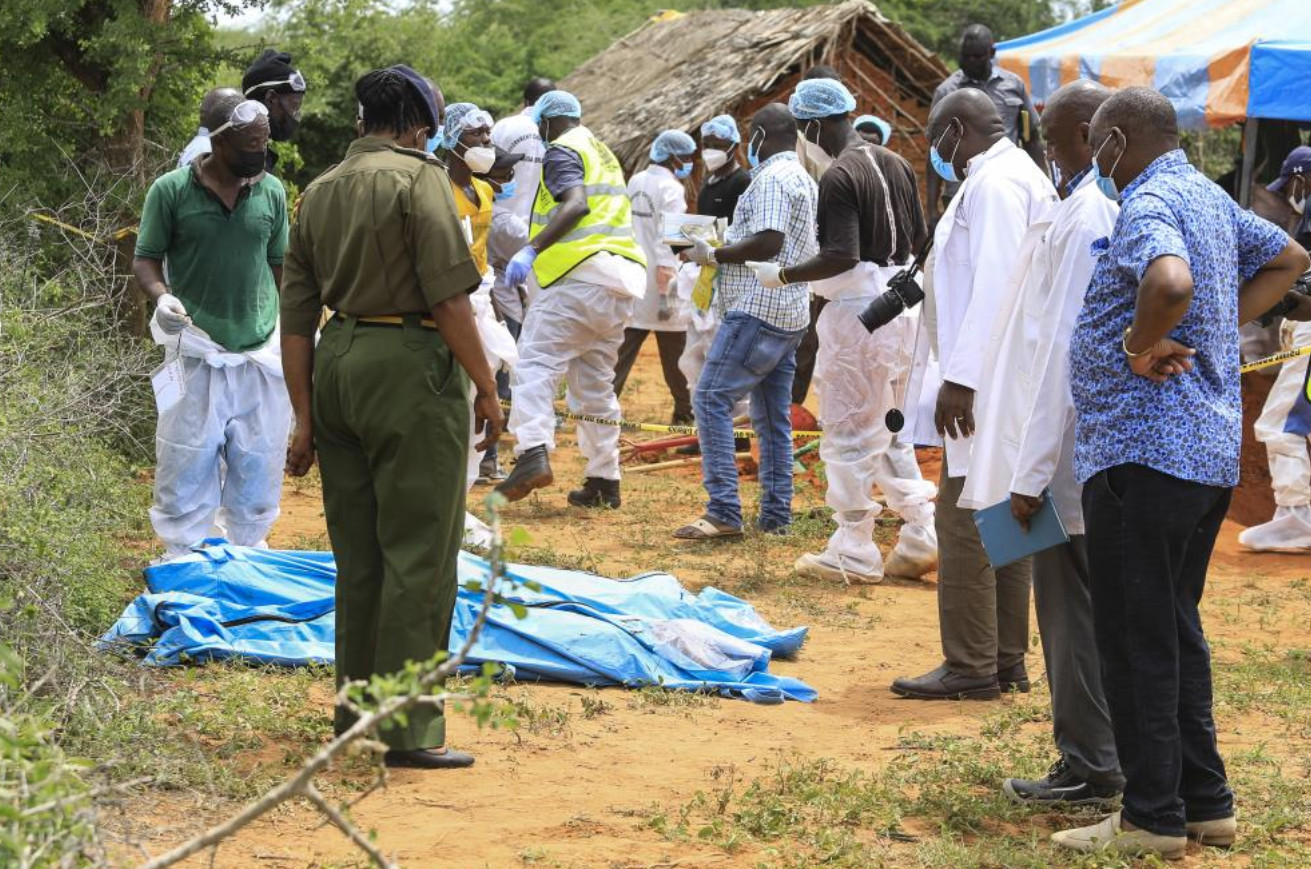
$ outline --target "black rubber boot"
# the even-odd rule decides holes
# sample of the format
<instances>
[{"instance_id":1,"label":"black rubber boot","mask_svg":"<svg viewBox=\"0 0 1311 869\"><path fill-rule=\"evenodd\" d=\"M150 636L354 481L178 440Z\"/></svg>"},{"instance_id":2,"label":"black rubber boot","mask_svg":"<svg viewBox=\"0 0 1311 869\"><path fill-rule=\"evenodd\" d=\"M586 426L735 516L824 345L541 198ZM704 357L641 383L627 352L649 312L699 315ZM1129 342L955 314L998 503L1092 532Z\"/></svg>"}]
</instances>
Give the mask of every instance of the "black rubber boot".
<instances>
[{"instance_id":1,"label":"black rubber boot","mask_svg":"<svg viewBox=\"0 0 1311 869\"><path fill-rule=\"evenodd\" d=\"M607 507L615 509L621 507L620 484L619 480L610 480L593 477L587 477L582 487L569 493L568 498L569 504L580 507Z\"/></svg>"},{"instance_id":2,"label":"black rubber boot","mask_svg":"<svg viewBox=\"0 0 1311 869\"><path fill-rule=\"evenodd\" d=\"M520 500L535 490L552 485L554 478L550 465L548 452L545 445L538 445L523 452L518 458L507 478L495 487L495 491L512 502Z\"/></svg>"}]
</instances>

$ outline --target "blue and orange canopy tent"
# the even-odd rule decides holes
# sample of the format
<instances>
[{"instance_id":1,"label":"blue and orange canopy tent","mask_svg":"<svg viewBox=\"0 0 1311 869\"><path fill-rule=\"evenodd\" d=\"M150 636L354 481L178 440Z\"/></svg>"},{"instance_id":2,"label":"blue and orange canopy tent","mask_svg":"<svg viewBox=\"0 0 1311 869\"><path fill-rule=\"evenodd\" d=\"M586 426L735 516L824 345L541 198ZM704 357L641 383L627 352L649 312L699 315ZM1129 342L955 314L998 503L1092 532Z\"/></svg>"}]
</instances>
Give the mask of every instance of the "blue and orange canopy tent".
<instances>
[{"instance_id":1,"label":"blue and orange canopy tent","mask_svg":"<svg viewBox=\"0 0 1311 869\"><path fill-rule=\"evenodd\" d=\"M1098 80L1110 87L1154 86L1174 102L1182 126L1194 129L1223 126L1254 117L1311 122L1311 3L1306 0L1124 0L1116 6L1050 29L998 44L997 63L1024 79L1036 101L1042 101L1060 86L1080 77Z\"/></svg>"}]
</instances>

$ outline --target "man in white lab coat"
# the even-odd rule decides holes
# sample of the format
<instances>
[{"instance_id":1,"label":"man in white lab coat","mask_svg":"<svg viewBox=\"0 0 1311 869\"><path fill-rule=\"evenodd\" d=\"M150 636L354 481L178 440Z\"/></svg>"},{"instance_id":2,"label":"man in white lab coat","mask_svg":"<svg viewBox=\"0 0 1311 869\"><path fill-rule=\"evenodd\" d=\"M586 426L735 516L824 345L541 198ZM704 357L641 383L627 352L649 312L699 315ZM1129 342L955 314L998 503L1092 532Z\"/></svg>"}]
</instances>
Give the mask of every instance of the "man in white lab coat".
<instances>
[{"instance_id":1,"label":"man in white lab coat","mask_svg":"<svg viewBox=\"0 0 1311 869\"><path fill-rule=\"evenodd\" d=\"M996 699L1003 690L1029 690L1024 654L1027 650L1030 565L1027 559L993 571L973 520L973 511L957 504L968 471L976 417L987 420L991 409L975 396L984 378L989 336L1030 225L1042 217L1057 197L1051 181L1006 135L994 102L981 91L965 88L942 99L931 113L929 130L934 168L945 181L965 180L935 229L935 266L931 277L935 344L942 382L936 399L935 428L947 439L935 520L940 556L938 595L943 664L922 676L897 678L891 686L895 694L914 699Z\"/></svg>"},{"instance_id":2,"label":"man in white lab coat","mask_svg":"<svg viewBox=\"0 0 1311 869\"><path fill-rule=\"evenodd\" d=\"M680 261L673 248L663 242L661 215L687 213L686 192L683 181L691 175L697 151L696 141L684 131L670 129L660 133L650 147L648 168L632 175L627 186L634 236L645 253L647 261L647 285L645 297L634 304L632 317L627 326L615 368L614 387L616 395L621 395L640 351L651 332L656 336L663 375L672 401L671 424L692 425L693 414L688 381L678 364L686 345L690 306L678 293L677 276Z\"/></svg>"},{"instance_id":3,"label":"man in white lab coat","mask_svg":"<svg viewBox=\"0 0 1311 869\"><path fill-rule=\"evenodd\" d=\"M1092 155L1087 136L1093 114L1112 93L1100 84L1081 79L1056 91L1047 101L1040 125L1062 202L1031 227L1011 282L1011 291L993 325L988 360L978 394L989 415L981 419L959 505L979 509L1010 499L1014 518L1027 525L1049 494L1071 541L1033 555L1034 598L1052 700L1053 731L1060 757L1044 779L1006 779L1002 788L1011 799L1030 804L1062 806L1110 802L1123 787L1096 646L1080 486L1074 477L1073 460L1075 415L1069 377L1069 343L1096 261L1094 243L1112 234L1119 206L1098 191L1091 173Z\"/></svg>"}]
</instances>

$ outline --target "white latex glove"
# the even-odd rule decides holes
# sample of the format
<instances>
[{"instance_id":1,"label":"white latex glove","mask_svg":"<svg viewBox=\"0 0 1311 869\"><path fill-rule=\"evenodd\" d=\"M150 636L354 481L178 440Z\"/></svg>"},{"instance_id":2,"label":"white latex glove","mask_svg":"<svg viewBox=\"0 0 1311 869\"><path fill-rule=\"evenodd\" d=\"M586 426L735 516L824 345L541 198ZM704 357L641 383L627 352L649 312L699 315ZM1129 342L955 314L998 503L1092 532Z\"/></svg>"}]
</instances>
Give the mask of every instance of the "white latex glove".
<instances>
[{"instance_id":1,"label":"white latex glove","mask_svg":"<svg viewBox=\"0 0 1311 869\"><path fill-rule=\"evenodd\" d=\"M510 286L517 286L523 284L538 254L536 250L530 245L526 245L518 251L508 263L505 270L505 281Z\"/></svg>"},{"instance_id":2,"label":"white latex glove","mask_svg":"<svg viewBox=\"0 0 1311 869\"><path fill-rule=\"evenodd\" d=\"M784 285L779 276L782 269L777 263L769 262L746 261L745 265L753 270L758 281L766 288L778 288Z\"/></svg>"},{"instance_id":3,"label":"white latex glove","mask_svg":"<svg viewBox=\"0 0 1311 869\"><path fill-rule=\"evenodd\" d=\"M192 321L183 303L174 295L166 293L158 298L157 305L157 321L161 329L167 334L179 334Z\"/></svg>"},{"instance_id":4,"label":"white latex glove","mask_svg":"<svg viewBox=\"0 0 1311 869\"><path fill-rule=\"evenodd\" d=\"M694 236L689 236L692 246L684 251L684 256L689 261L701 265L710 265L715 264L714 249L705 238Z\"/></svg>"}]
</instances>

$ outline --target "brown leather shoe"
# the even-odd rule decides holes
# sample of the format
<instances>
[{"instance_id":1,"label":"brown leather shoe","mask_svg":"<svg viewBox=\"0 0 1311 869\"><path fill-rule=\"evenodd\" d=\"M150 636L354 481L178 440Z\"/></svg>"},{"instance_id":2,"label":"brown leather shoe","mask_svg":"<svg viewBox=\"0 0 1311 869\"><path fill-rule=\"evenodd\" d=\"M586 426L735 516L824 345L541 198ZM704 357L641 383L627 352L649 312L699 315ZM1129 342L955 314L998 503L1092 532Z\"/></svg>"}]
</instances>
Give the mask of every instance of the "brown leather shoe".
<instances>
[{"instance_id":1,"label":"brown leather shoe","mask_svg":"<svg viewBox=\"0 0 1311 869\"><path fill-rule=\"evenodd\" d=\"M1000 698L1001 690L996 676L984 677L970 677L950 672L945 665L919 677L899 677L891 684L891 691L899 696L910 699L929 700L992 700Z\"/></svg>"}]
</instances>

